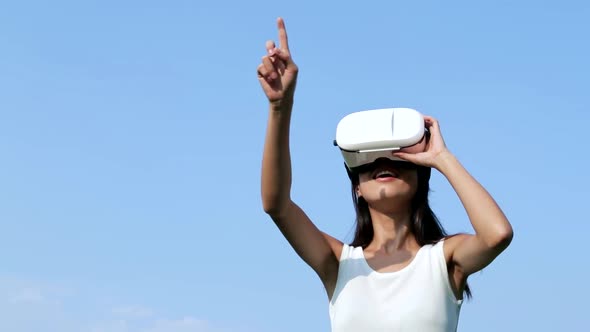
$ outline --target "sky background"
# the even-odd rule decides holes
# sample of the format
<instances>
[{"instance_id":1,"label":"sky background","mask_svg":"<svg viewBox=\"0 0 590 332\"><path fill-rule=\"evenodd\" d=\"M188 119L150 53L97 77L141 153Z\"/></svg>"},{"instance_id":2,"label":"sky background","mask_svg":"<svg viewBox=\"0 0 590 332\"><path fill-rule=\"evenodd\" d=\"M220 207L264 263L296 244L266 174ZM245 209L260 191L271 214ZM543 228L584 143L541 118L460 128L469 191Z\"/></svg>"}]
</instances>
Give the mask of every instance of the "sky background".
<instances>
[{"instance_id":1,"label":"sky background","mask_svg":"<svg viewBox=\"0 0 590 332\"><path fill-rule=\"evenodd\" d=\"M439 119L446 143L468 170L492 193L511 221L516 234L511 246L488 268L470 278L474 299L463 304L458 331L584 331L590 323L588 312L590 261L587 257L590 225L587 211L589 192L587 128L590 120L590 47L588 43L590 5L583 1L412 1L323 2L319 1L25 1L0 2L0 294L0 332L206 332L329 331L328 301L317 276L300 260L262 210L258 180L268 108L255 74L267 39L277 39L276 17L285 17L293 57L300 69L292 122L293 196L321 229L342 240L350 242L354 216L348 182L338 150L332 145L338 120L348 113L372 108L411 107ZM469 221L453 190L439 173L433 173L431 203L448 232L472 231Z\"/></svg>"}]
</instances>

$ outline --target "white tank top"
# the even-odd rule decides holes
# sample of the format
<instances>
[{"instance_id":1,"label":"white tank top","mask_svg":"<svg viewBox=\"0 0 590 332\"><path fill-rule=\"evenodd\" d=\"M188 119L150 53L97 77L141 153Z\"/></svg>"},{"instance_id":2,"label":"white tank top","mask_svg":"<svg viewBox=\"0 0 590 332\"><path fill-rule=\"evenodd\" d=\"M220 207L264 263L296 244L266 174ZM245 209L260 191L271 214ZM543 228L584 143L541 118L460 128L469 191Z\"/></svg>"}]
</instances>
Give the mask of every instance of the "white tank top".
<instances>
[{"instance_id":1,"label":"white tank top","mask_svg":"<svg viewBox=\"0 0 590 332\"><path fill-rule=\"evenodd\" d=\"M371 268L365 258L361 247L354 247L344 244L340 261L337 284L329 305L332 332L383 332L387 331L406 332L445 332L456 331L462 300L457 300L452 290L449 282L446 262L443 250L443 240L436 244L422 246L409 264L397 272L377 272Z\"/></svg>"}]
</instances>

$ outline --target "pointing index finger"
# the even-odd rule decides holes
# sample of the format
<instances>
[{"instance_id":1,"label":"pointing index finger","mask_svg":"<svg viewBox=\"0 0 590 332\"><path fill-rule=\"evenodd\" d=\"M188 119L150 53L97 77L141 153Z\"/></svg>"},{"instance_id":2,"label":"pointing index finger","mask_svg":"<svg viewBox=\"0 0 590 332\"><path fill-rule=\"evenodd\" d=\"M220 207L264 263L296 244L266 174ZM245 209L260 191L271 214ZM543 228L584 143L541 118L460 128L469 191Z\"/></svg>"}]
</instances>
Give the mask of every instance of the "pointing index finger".
<instances>
[{"instance_id":1,"label":"pointing index finger","mask_svg":"<svg viewBox=\"0 0 590 332\"><path fill-rule=\"evenodd\" d=\"M287 33L286 30L284 21L280 16L277 21L277 24L279 32L279 48L285 50L289 50Z\"/></svg>"}]
</instances>

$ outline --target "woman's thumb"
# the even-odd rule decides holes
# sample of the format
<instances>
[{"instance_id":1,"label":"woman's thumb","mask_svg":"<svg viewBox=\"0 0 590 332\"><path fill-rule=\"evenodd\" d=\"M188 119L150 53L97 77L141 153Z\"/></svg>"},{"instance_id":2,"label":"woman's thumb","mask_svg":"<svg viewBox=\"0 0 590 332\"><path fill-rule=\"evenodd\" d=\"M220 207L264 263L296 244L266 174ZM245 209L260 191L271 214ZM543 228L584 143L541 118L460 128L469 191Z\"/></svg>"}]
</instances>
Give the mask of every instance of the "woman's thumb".
<instances>
[{"instance_id":1,"label":"woman's thumb","mask_svg":"<svg viewBox=\"0 0 590 332\"><path fill-rule=\"evenodd\" d=\"M416 157L413 154L405 152L394 152L391 154L396 157L409 162L414 162Z\"/></svg>"}]
</instances>

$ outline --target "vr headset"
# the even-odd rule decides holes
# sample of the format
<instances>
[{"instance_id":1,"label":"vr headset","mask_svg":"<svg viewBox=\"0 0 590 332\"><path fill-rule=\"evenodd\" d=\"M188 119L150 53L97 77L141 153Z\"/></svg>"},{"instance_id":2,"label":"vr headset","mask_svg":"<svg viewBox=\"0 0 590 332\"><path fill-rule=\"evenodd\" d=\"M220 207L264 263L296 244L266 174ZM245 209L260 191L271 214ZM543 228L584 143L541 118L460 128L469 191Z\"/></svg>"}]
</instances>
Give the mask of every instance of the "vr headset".
<instances>
[{"instance_id":1,"label":"vr headset","mask_svg":"<svg viewBox=\"0 0 590 332\"><path fill-rule=\"evenodd\" d=\"M404 161L393 156L392 152L404 149L420 143L428 134L425 127L423 115L412 108L385 108L351 113L340 120L337 126L335 144L341 151L347 170L354 173L358 172L362 167L375 161L380 158L387 158L391 160Z\"/></svg>"}]
</instances>

